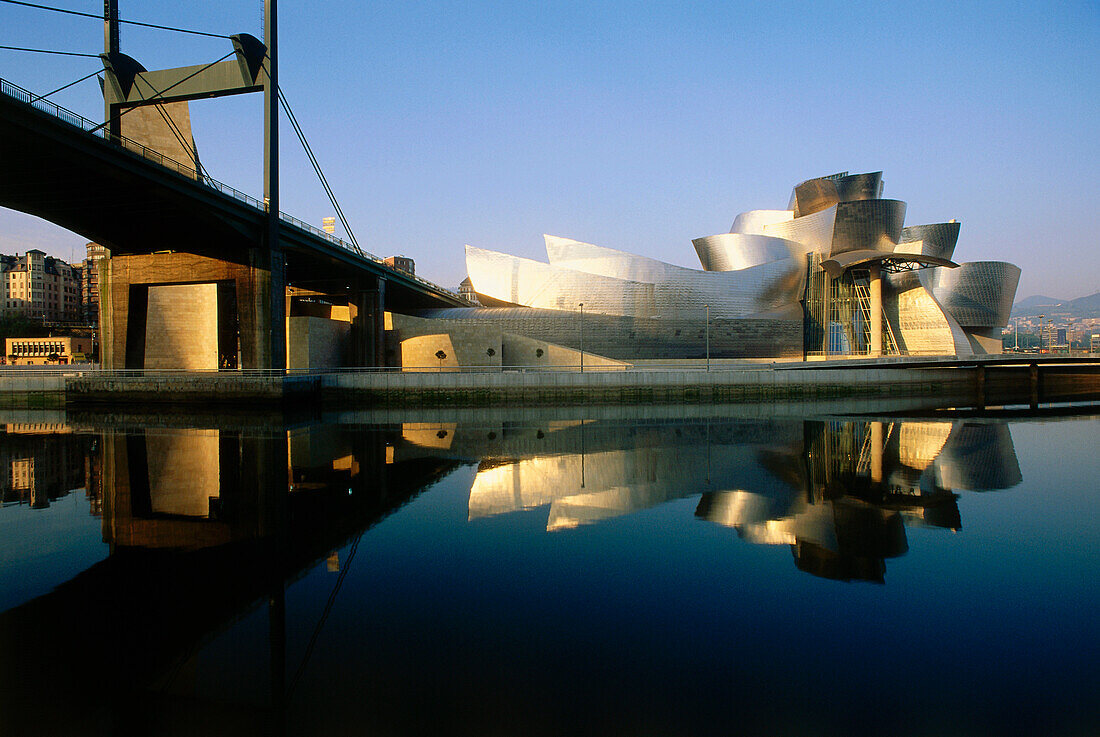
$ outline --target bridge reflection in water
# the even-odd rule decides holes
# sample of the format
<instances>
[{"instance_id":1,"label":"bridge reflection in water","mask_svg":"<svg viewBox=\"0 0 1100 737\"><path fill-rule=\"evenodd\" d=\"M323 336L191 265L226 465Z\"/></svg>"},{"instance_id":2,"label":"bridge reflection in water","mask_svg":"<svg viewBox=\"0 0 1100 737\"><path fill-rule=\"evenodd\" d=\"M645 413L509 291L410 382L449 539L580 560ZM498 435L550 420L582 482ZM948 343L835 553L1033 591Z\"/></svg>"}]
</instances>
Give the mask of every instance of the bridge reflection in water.
<instances>
[{"instance_id":1,"label":"bridge reflection in water","mask_svg":"<svg viewBox=\"0 0 1100 737\"><path fill-rule=\"evenodd\" d=\"M353 556L359 536L449 473L476 464L468 505L468 521L547 506L547 531L563 531L688 497L699 497L695 517L729 528L753 544L789 545L799 569L827 579L885 581L885 560L907 551L905 525L961 528L956 492L1008 488L1022 481L1007 425L993 421L773 420L710 419L643 422L568 420L535 422L274 425L267 420L211 423L211 427L148 427L142 422L118 429L10 425L0 444L0 462L33 466L32 478L11 476L2 499L42 507L83 482L92 514L100 516L109 556L46 593L0 613L0 710L11 733L140 731L163 713L196 730L207 720L277 731L288 696L309 659L287 668L285 586L325 561L331 570L348 570L333 552L349 545ZM270 707L196 704L190 679L199 651L241 618L267 609Z\"/></svg>"}]
</instances>

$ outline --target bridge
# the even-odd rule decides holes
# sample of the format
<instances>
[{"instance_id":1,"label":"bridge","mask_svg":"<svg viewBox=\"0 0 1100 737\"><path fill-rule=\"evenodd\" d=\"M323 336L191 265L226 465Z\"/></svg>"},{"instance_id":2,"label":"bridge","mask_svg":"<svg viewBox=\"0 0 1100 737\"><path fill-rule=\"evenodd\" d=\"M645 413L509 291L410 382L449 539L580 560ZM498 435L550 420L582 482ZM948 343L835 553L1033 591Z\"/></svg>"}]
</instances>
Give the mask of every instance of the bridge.
<instances>
[{"instance_id":1,"label":"bridge","mask_svg":"<svg viewBox=\"0 0 1100 737\"><path fill-rule=\"evenodd\" d=\"M118 125L99 124L0 78L0 205L53 222L109 249L109 256L100 266L100 355L103 368L233 368L266 369L384 365L384 312L469 304L455 293L393 267L337 237L280 212L276 220L277 186L273 206L210 178L194 158L181 161L140 141L122 136ZM217 94L262 90L274 100L271 81L259 78L268 61L267 50L253 38L234 36L237 59L221 63L244 69L259 56L265 66L252 63L250 87ZM105 52L108 108L116 64L130 57ZM209 83L176 100L211 96ZM148 105L149 98L125 104ZM184 72L187 68L145 75Z\"/></svg>"}]
</instances>

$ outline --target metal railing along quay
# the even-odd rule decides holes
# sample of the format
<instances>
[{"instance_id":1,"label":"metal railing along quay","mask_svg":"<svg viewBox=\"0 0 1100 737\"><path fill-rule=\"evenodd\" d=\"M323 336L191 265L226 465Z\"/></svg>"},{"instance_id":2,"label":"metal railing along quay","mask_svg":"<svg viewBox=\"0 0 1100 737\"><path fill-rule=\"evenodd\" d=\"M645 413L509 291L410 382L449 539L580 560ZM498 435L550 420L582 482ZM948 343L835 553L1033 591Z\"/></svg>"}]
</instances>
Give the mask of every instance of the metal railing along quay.
<instances>
[{"instance_id":1,"label":"metal railing along quay","mask_svg":"<svg viewBox=\"0 0 1100 737\"><path fill-rule=\"evenodd\" d=\"M117 144L122 150L154 163L181 176L205 185L223 194L263 212L267 211L267 203L210 177L190 166L175 160L129 138L108 136L104 126L56 104L0 77L0 93L58 119L95 138ZM371 261L389 270L394 270L383 259L317 227L280 211L280 220L298 228L364 259ZM456 292L414 275L401 271L402 275L431 289L459 297Z\"/></svg>"},{"instance_id":2,"label":"metal railing along quay","mask_svg":"<svg viewBox=\"0 0 1100 737\"><path fill-rule=\"evenodd\" d=\"M423 374L476 375L510 373L605 374L705 373L786 371L792 370L889 368L970 368L980 365L1025 367L1033 363L1046 367L1100 366L1100 356L1063 357L1045 356L1037 362L1035 357L996 354L986 356L962 358L952 356L888 357L872 358L852 355L850 362L830 361L713 359L708 367L702 359L646 362L640 365L585 365L582 371L578 364L470 366L431 365L396 367L344 367L269 369L104 369L94 364L0 366L0 378L33 376L98 377L108 379L189 379L205 377L244 378L309 377L332 375L412 375Z\"/></svg>"}]
</instances>

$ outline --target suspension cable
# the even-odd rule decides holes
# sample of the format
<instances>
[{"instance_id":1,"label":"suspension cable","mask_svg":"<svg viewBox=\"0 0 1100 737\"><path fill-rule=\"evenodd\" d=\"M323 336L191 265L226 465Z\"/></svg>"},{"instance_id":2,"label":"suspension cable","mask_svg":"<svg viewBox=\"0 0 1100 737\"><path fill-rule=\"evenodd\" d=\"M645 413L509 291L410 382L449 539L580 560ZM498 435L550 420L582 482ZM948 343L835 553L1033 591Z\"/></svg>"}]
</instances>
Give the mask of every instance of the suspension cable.
<instances>
[{"instance_id":1,"label":"suspension cable","mask_svg":"<svg viewBox=\"0 0 1100 737\"><path fill-rule=\"evenodd\" d=\"M81 78L67 84L50 92L39 96L32 94L31 103L45 99L57 93L88 79L101 73L101 70L97 69L91 73Z\"/></svg>"},{"instance_id":2,"label":"suspension cable","mask_svg":"<svg viewBox=\"0 0 1100 737\"><path fill-rule=\"evenodd\" d=\"M0 49L15 51L50 54L93 58L99 58L99 55L83 53L41 49L20 47L0 45ZM0 0L1 3L9 0Z\"/></svg>"},{"instance_id":3,"label":"suspension cable","mask_svg":"<svg viewBox=\"0 0 1100 737\"><path fill-rule=\"evenodd\" d=\"M356 251L363 256L363 252L323 172L284 94L281 87L278 91L279 99L318 177L326 193L350 239Z\"/></svg>"},{"instance_id":4,"label":"suspension cable","mask_svg":"<svg viewBox=\"0 0 1100 737\"><path fill-rule=\"evenodd\" d=\"M182 132L162 104L157 103L153 105L176 139L193 159L197 173L201 176L210 179L209 174L203 168L199 159L198 153L193 141L189 143ZM143 79L144 84L154 93L154 98L164 95L158 92L149 82ZM140 77L134 77L136 81Z\"/></svg>"},{"instance_id":5,"label":"suspension cable","mask_svg":"<svg viewBox=\"0 0 1100 737\"><path fill-rule=\"evenodd\" d=\"M99 20L104 20L101 16L84 12L48 6L17 0L0 0L0 2L60 13L67 14ZM194 30L128 20L118 19L119 23L189 34L217 38L229 38L223 34L217 34Z\"/></svg>"},{"instance_id":6,"label":"suspension cable","mask_svg":"<svg viewBox=\"0 0 1100 737\"><path fill-rule=\"evenodd\" d=\"M341 570L336 583L327 601L322 614L312 634L301 663L292 678L286 692L286 698L289 700L293 693L310 660L320 634L327 620L357 552L363 533L361 531L350 548L348 557Z\"/></svg>"}]
</instances>

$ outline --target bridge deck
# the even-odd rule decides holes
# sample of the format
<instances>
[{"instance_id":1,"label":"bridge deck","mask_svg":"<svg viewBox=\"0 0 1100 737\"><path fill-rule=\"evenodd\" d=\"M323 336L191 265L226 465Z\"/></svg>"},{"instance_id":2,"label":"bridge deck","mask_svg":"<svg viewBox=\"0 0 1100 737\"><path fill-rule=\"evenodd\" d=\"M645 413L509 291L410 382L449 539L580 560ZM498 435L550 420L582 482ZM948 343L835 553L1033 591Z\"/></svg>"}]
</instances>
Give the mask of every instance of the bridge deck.
<instances>
[{"instance_id":1,"label":"bridge deck","mask_svg":"<svg viewBox=\"0 0 1100 737\"><path fill-rule=\"evenodd\" d=\"M100 125L0 78L0 157L4 162L4 177L0 179L0 205L44 218L124 255L169 250L206 251L211 255L234 257L229 252L260 241L266 209L261 201L131 140L112 141L105 138ZM357 274L386 278L388 299L394 307L465 306L470 303L444 287L390 267L379 258L283 212L280 239L287 256L290 282L342 281Z\"/></svg>"}]
</instances>

